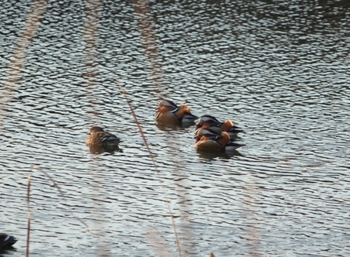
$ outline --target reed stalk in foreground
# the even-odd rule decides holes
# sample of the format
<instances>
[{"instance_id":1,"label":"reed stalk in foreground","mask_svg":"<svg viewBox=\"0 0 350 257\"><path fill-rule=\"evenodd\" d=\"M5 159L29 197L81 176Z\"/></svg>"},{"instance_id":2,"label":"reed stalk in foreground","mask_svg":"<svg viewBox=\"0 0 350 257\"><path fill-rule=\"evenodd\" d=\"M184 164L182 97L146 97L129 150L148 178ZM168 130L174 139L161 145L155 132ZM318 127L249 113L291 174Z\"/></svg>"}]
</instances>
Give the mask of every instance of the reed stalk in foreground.
<instances>
[{"instance_id":1,"label":"reed stalk in foreground","mask_svg":"<svg viewBox=\"0 0 350 257\"><path fill-rule=\"evenodd\" d=\"M28 176L27 193L27 207L28 211L27 222L27 230L26 247L26 257L29 257L29 251L30 233L30 223L31 219L30 204L30 195L31 177L31 172Z\"/></svg>"},{"instance_id":2,"label":"reed stalk in foreground","mask_svg":"<svg viewBox=\"0 0 350 257\"><path fill-rule=\"evenodd\" d=\"M65 198L65 196L63 192L56 182L48 173L41 169L40 168L39 166L35 165L34 168L35 168L47 176L53 184L53 186L57 189L59 193L62 198ZM91 228L80 218L75 216L73 212L69 209L71 216L75 218L85 226L89 232L91 232Z\"/></svg>"},{"instance_id":3,"label":"reed stalk in foreground","mask_svg":"<svg viewBox=\"0 0 350 257\"><path fill-rule=\"evenodd\" d=\"M135 113L131 104L130 103L126 94L126 92L117 79L116 81L129 107L136 124L139 130L141 136L147 149L153 165L157 173L157 177L163 191L164 197L167 204L169 214L172 224L173 229L179 257L181 257L181 251L179 242L176 228L174 219L172 213L169 200L162 182L159 176L159 171L155 160L149 146L140 124Z\"/></svg>"},{"instance_id":4,"label":"reed stalk in foreground","mask_svg":"<svg viewBox=\"0 0 350 257\"><path fill-rule=\"evenodd\" d=\"M26 257L29 257L30 234L31 228L31 220L30 201L30 192L32 176L32 172L28 175L27 192L27 207L28 211L27 220L27 229L26 248ZM43 170L41 170L39 166L35 165L33 165L32 169L34 168L45 174L50 180L53 184L53 185L58 191L61 196L61 197L65 198L64 194L56 182L48 173ZM78 220L87 228L90 233L91 231L90 227L80 218L75 216L74 216L73 212L69 209L70 214L75 218Z\"/></svg>"}]
</instances>

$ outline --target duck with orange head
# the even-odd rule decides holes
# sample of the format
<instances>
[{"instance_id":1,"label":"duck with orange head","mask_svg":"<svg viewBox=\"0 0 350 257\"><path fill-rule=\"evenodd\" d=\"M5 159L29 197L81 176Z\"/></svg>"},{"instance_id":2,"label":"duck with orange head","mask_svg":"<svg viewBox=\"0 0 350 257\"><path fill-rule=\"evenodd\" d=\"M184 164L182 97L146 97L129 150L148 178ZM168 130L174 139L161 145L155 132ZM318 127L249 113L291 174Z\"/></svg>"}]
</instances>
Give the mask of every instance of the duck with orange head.
<instances>
[{"instance_id":1,"label":"duck with orange head","mask_svg":"<svg viewBox=\"0 0 350 257\"><path fill-rule=\"evenodd\" d=\"M245 131L241 128L235 125L232 121L227 119L222 122L221 122L213 116L209 115L202 115L198 120L195 127L196 130L200 128L211 128L212 130L221 131L219 130L224 131L228 133L231 139L232 140L237 137L237 134Z\"/></svg>"},{"instance_id":2,"label":"duck with orange head","mask_svg":"<svg viewBox=\"0 0 350 257\"><path fill-rule=\"evenodd\" d=\"M166 99L162 99L158 104L156 109L155 118L156 121L163 124L173 124L190 123L195 121L198 117L192 114L191 111L190 107L189 107L183 103L181 103L178 107L173 101Z\"/></svg>"},{"instance_id":3,"label":"duck with orange head","mask_svg":"<svg viewBox=\"0 0 350 257\"><path fill-rule=\"evenodd\" d=\"M195 143L194 147L198 150L203 151L212 151L223 150L230 151L235 150L240 147L245 145L234 141L232 141L227 131L221 131L220 129L214 128L208 127L210 128L200 128L195 131Z\"/></svg>"}]
</instances>

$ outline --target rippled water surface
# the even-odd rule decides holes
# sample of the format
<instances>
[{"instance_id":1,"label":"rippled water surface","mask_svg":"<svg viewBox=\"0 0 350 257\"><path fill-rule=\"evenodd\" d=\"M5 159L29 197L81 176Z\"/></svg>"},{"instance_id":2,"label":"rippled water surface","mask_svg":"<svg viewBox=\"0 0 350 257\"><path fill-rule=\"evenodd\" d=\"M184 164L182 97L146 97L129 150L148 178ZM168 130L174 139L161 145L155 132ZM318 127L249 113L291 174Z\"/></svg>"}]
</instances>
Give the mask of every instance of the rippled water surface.
<instances>
[{"instance_id":1,"label":"rippled water surface","mask_svg":"<svg viewBox=\"0 0 350 257\"><path fill-rule=\"evenodd\" d=\"M19 239L14 249L5 252L2 256L24 256L27 229L27 177L32 171L30 208L31 212L30 256L137 256L177 256L177 248L168 208L164 199L168 198L178 234L182 256L208 256L212 251L217 256L350 256L350 250L350 176L349 172L350 78L350 4L347 0L289 1L170 1L90 1L11 1L0 3L0 63L1 86L0 91L0 158L1 232L10 233ZM193 126L173 128L157 127L153 117L156 104L163 96L178 103L186 102L196 115L211 114L221 120L231 119L246 131L240 138L247 145L230 154L198 154L193 147ZM88 128L98 124L122 138L121 152L97 154L91 154L84 142ZM126 101L118 86L117 81L124 86L155 158L158 170L153 165ZM79 219L92 228L90 233Z\"/></svg>"}]
</instances>

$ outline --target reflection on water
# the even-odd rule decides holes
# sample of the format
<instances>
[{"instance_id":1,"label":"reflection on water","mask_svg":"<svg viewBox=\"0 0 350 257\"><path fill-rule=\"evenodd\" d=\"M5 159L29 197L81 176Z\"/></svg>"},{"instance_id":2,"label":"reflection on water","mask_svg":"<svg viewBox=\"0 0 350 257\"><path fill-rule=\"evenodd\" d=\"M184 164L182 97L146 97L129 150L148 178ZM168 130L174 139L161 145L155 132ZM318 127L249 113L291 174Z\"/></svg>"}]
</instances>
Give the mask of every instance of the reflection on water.
<instances>
[{"instance_id":1,"label":"reflection on water","mask_svg":"<svg viewBox=\"0 0 350 257\"><path fill-rule=\"evenodd\" d=\"M11 57L8 66L6 70L6 74L2 80L2 85L0 93L2 101L0 103L0 129L3 125L3 121L6 114L7 106L9 102L13 96L13 93L16 89L19 78L26 56L28 47L30 43L35 35L40 22L41 15L45 10L46 5L46 1L34 1L29 10L25 20L23 29L20 32L14 45Z\"/></svg>"},{"instance_id":2,"label":"reflection on water","mask_svg":"<svg viewBox=\"0 0 350 257\"><path fill-rule=\"evenodd\" d=\"M0 252L1 256L18 256L15 254L18 254L16 248L12 247L11 248L5 249L1 249Z\"/></svg>"},{"instance_id":3,"label":"reflection on water","mask_svg":"<svg viewBox=\"0 0 350 257\"><path fill-rule=\"evenodd\" d=\"M239 156L243 156L240 152L236 150L230 151L226 151L222 150L224 151L198 151L197 150L198 156L202 157L200 158L213 159L218 157L220 158L229 159L230 157Z\"/></svg>"},{"instance_id":4,"label":"reflection on water","mask_svg":"<svg viewBox=\"0 0 350 257\"><path fill-rule=\"evenodd\" d=\"M139 8L140 1L90 1L84 2L50 1L46 2L8 1L0 9L4 21L0 26L1 86L0 90L1 144L0 159L1 229L19 238L14 250L1 254L5 256L23 256L25 250L26 222L26 180L31 166L36 163L55 180L66 197L62 198L43 175L33 172L31 204L32 208L31 255L50 256L54 253L64 256L95 256L103 254L113 256L154 256L158 245L166 247L165 252L176 255L176 249L171 221L164 199L163 188L168 196L183 256L208 256L211 251L217 256L274 256L349 255L349 196L349 136L350 116L349 60L350 5L348 1L237 1L204 1L196 4L170 0L145 2L144 10ZM246 145L237 152L197 153L193 146L194 125L165 127L155 123L154 110L160 97L166 96L177 102L186 102L197 116L210 114L221 120L229 117L247 132L242 137ZM93 125L107 127L122 139L121 152L92 154L84 142L87 129ZM116 83L116 78L124 86L157 163L159 174L155 170L129 108ZM93 232L89 232L71 215L71 211L90 226Z\"/></svg>"},{"instance_id":5,"label":"reflection on water","mask_svg":"<svg viewBox=\"0 0 350 257\"><path fill-rule=\"evenodd\" d=\"M105 149L104 147L100 146L91 146L89 147L90 153L95 154L108 153L113 154L115 152L124 152L119 147L115 147L112 149Z\"/></svg>"},{"instance_id":6,"label":"reflection on water","mask_svg":"<svg viewBox=\"0 0 350 257\"><path fill-rule=\"evenodd\" d=\"M172 130L182 130L190 128L193 128L195 124L194 120L193 122L182 122L181 124L175 123L177 124L168 123L170 122L164 123L160 122L156 122L156 125L159 130L167 131Z\"/></svg>"}]
</instances>

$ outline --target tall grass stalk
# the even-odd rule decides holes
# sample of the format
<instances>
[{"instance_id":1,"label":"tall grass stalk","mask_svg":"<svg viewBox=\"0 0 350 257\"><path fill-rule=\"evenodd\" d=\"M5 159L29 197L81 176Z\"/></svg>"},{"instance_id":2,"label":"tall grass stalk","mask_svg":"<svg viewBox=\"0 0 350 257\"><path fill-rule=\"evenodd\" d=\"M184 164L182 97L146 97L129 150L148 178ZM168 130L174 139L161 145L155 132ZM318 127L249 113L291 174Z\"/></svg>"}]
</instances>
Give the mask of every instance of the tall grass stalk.
<instances>
[{"instance_id":1,"label":"tall grass stalk","mask_svg":"<svg viewBox=\"0 0 350 257\"><path fill-rule=\"evenodd\" d=\"M53 185L57 190L62 198L66 198L65 195L55 180L46 172L39 167L40 166L35 165L34 168L38 170L44 174L44 175L48 177L53 184ZM75 218L86 227L89 232L91 232L91 228L80 218L75 216L73 212L69 209L71 216Z\"/></svg>"},{"instance_id":2,"label":"tall grass stalk","mask_svg":"<svg viewBox=\"0 0 350 257\"><path fill-rule=\"evenodd\" d=\"M31 226L31 219L30 200L30 195L32 176L32 172L28 175L27 192L27 208L28 212L27 219L27 229L26 248L26 257L29 257L30 236ZM66 198L63 192L56 182L48 173L43 170L37 165L33 165L32 170L33 168L41 172L50 179L50 180L53 184L53 186L57 189L59 193L62 198ZM90 233L92 231L91 230L89 226L80 218L75 216L71 210L69 210L70 214L80 222L87 228Z\"/></svg>"},{"instance_id":3,"label":"tall grass stalk","mask_svg":"<svg viewBox=\"0 0 350 257\"><path fill-rule=\"evenodd\" d=\"M181 257L181 250L178 237L174 219L172 213L169 199L167 195L164 187L159 175L159 170L155 160L148 143L144 134L141 126L139 122L132 106L128 99L127 95L125 90L119 82L117 79L116 82L118 85L129 107L136 124L139 130L141 136L147 149L153 165L157 173L157 177L162 189L165 200L167 204L169 214L172 224L174 234L178 252L178 256Z\"/></svg>"},{"instance_id":4,"label":"tall grass stalk","mask_svg":"<svg viewBox=\"0 0 350 257\"><path fill-rule=\"evenodd\" d=\"M27 191L27 213L28 211L27 220L27 230L26 247L26 257L29 257L29 253L30 237L30 231L31 219L30 202L30 195L31 177L31 172L28 176Z\"/></svg>"}]
</instances>

